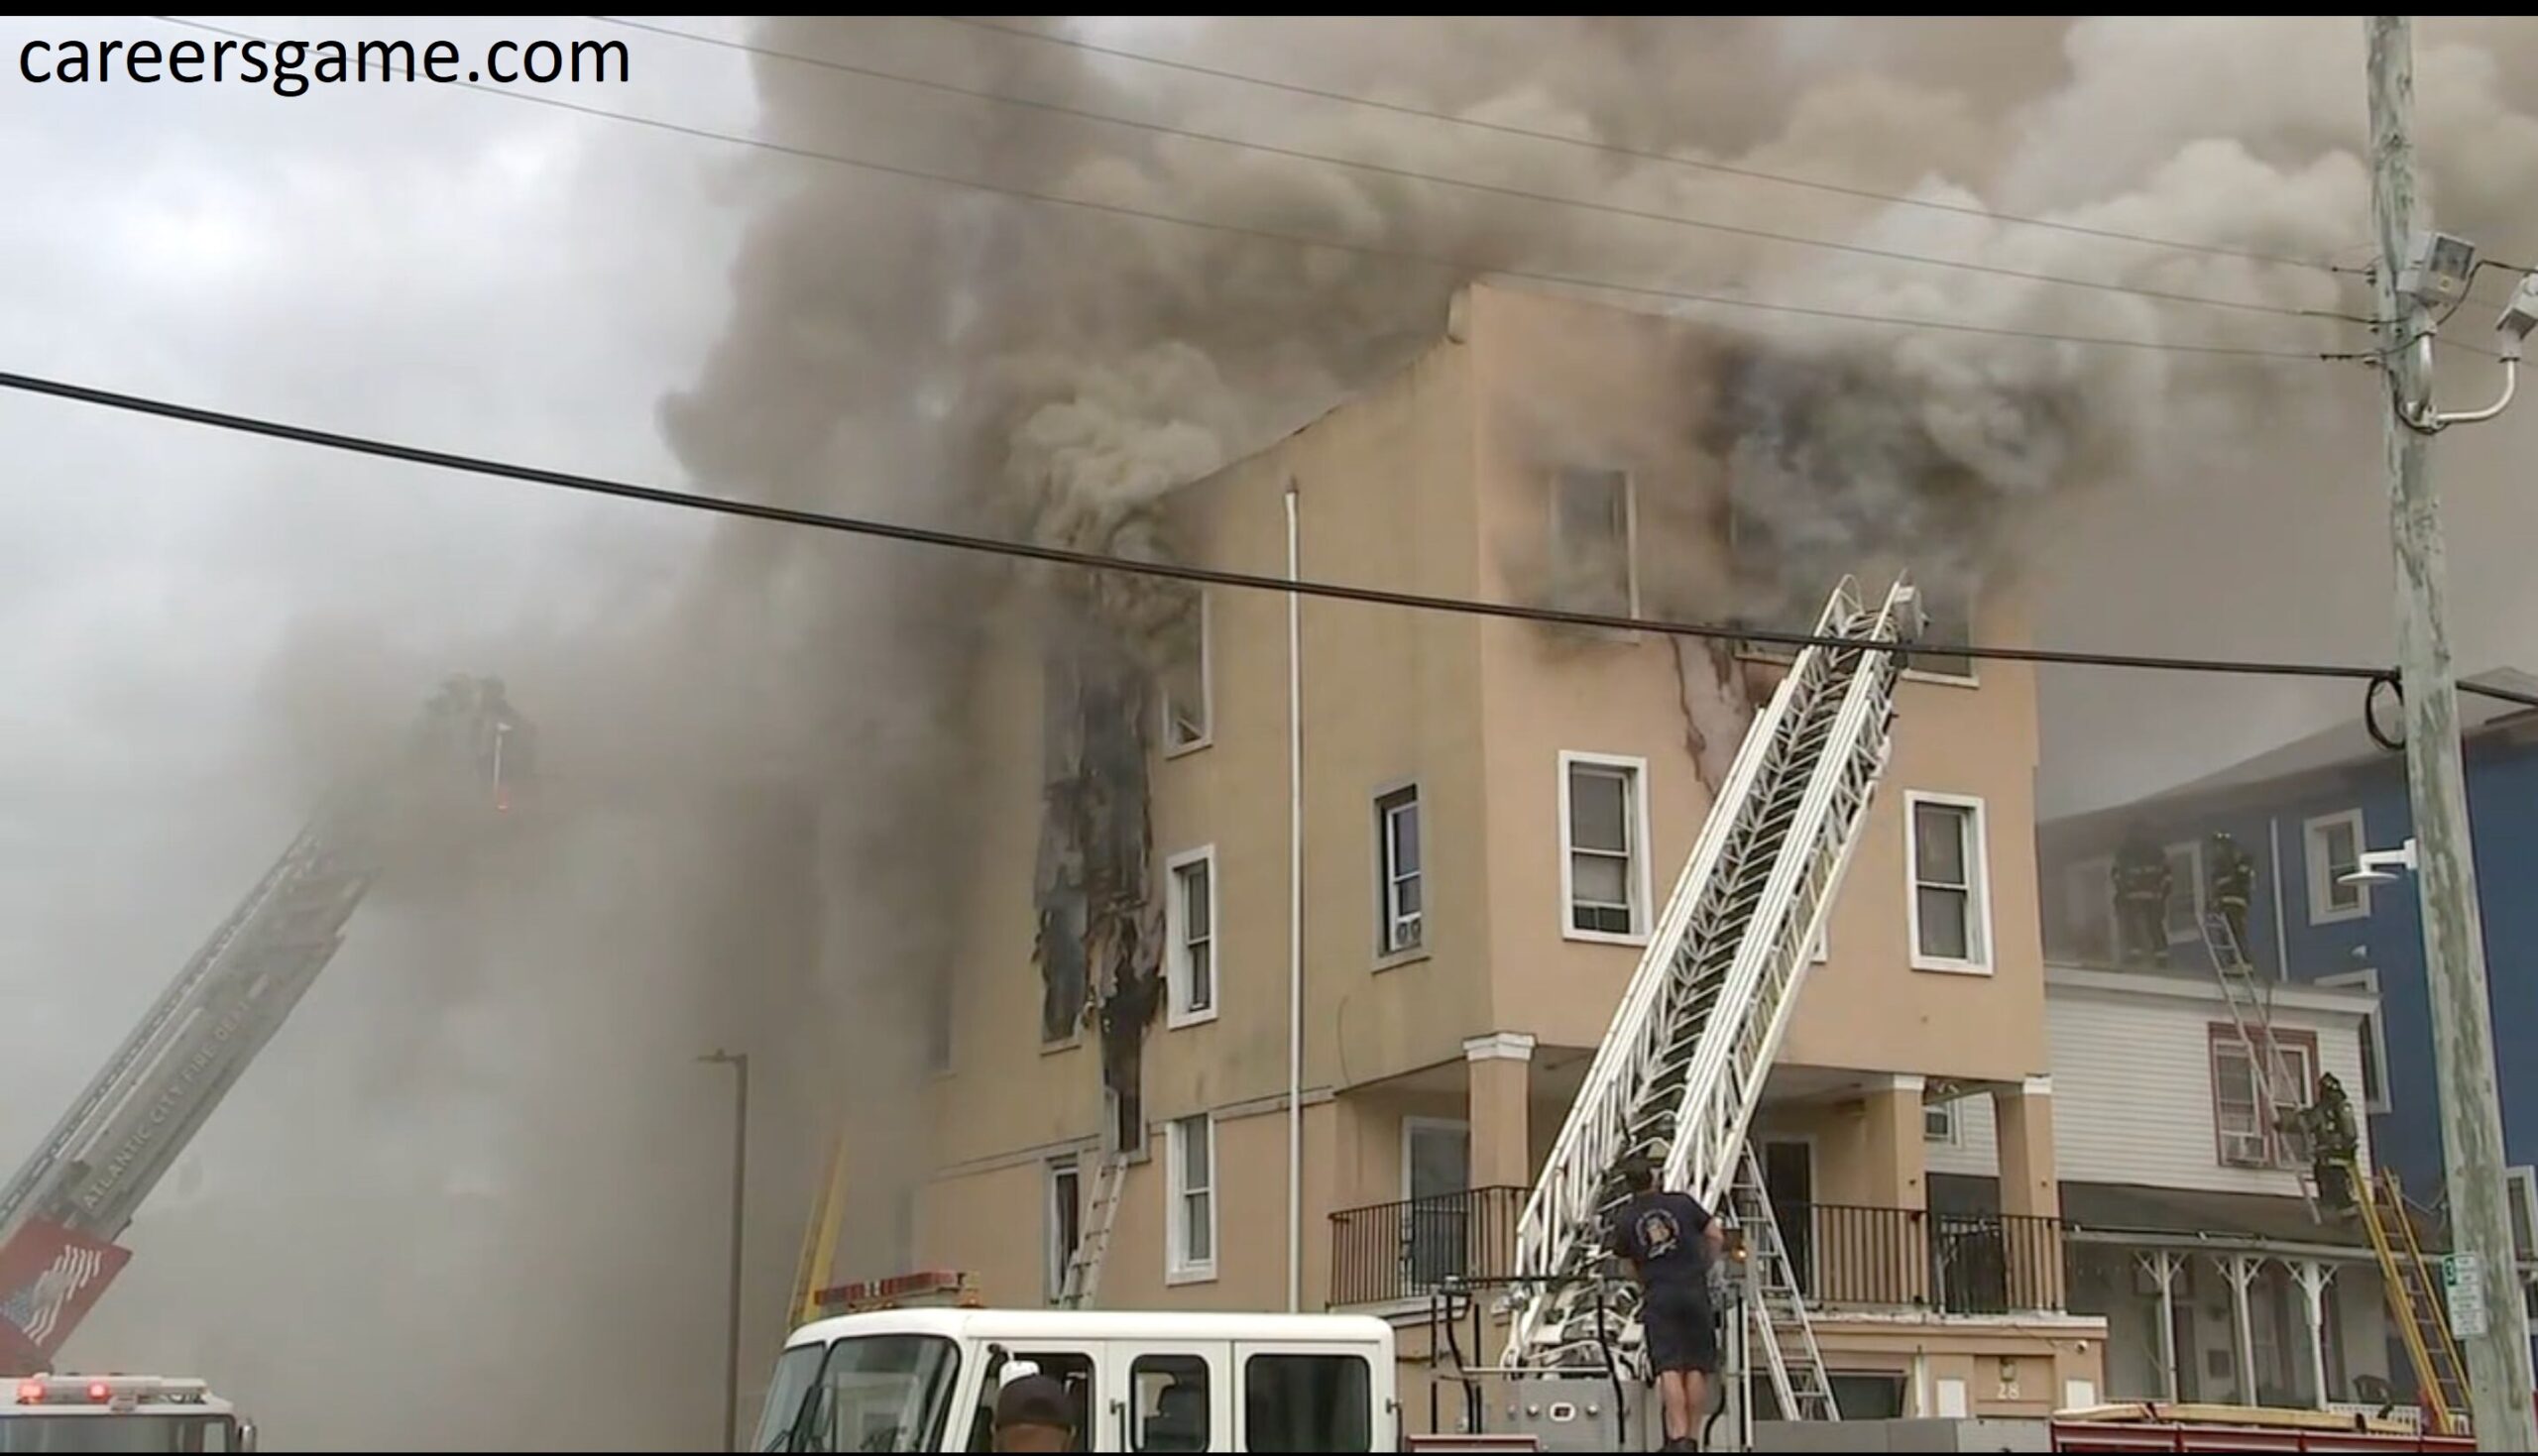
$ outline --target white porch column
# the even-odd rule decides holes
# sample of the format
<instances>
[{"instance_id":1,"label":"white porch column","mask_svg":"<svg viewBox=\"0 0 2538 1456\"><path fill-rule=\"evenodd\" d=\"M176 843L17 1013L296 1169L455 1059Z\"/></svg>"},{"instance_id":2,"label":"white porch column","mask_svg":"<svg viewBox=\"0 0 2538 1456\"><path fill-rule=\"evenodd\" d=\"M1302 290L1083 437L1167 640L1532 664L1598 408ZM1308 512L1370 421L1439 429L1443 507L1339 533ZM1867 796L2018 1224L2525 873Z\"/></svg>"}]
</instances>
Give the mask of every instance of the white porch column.
<instances>
[{"instance_id":1,"label":"white porch column","mask_svg":"<svg viewBox=\"0 0 2538 1456\"><path fill-rule=\"evenodd\" d=\"M2314 1378L2313 1406L2322 1410L2328 1407L2329 1399L2323 1335L2323 1294L2335 1271L2320 1261L2304 1259L2291 1267L2302 1290L2311 1368Z\"/></svg>"},{"instance_id":2,"label":"white porch column","mask_svg":"<svg viewBox=\"0 0 2538 1456\"><path fill-rule=\"evenodd\" d=\"M2157 1341L2160 1358L2163 1399L2172 1403L2181 1400L2174 1317L2174 1284L2180 1269L2179 1257L2170 1251L2162 1249L2134 1257L2149 1272L2157 1287L2159 1315Z\"/></svg>"},{"instance_id":3,"label":"white porch column","mask_svg":"<svg viewBox=\"0 0 2538 1456\"><path fill-rule=\"evenodd\" d=\"M2244 1254L2233 1254L2219 1261L2231 1285L2234 1328L2236 1337L2239 1380L2238 1404L2256 1405L2251 1320L2247 1288L2261 1267L2262 1260Z\"/></svg>"}]
</instances>

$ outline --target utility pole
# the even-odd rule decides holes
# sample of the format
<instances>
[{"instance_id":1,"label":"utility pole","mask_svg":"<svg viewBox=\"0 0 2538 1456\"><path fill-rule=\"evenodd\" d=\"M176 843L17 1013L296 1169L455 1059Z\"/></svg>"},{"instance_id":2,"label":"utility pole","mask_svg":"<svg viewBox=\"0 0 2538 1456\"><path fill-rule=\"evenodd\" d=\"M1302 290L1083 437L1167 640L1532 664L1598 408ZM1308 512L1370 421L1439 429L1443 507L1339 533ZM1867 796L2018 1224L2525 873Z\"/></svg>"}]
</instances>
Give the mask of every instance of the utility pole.
<instances>
[{"instance_id":1,"label":"utility pole","mask_svg":"<svg viewBox=\"0 0 2538 1456\"><path fill-rule=\"evenodd\" d=\"M2428 460L2431 371L2432 303L2425 290L2402 281L2418 248L2411 119L2413 95L2410 18L2375 15L2367 20L2372 202L2381 257L2375 277L2385 382L2391 395L2385 421L2408 779L2419 864L2417 877L2438 1082L2456 1286L2481 1285L2481 1301L2464 1288L2454 1288L2453 1317L2471 1388L2468 1400L2479 1450L2538 1452L2530 1341L2506 1204L2504 1150L2480 912L2472 856L2454 673L2444 616L2445 549Z\"/></svg>"},{"instance_id":2,"label":"utility pole","mask_svg":"<svg viewBox=\"0 0 2538 1456\"><path fill-rule=\"evenodd\" d=\"M748 1120L749 1061L747 1054L729 1054L720 1050L697 1059L702 1063L732 1065L736 1071L736 1121L734 1137L729 1241L729 1269L723 1451L739 1451L739 1388L742 1336L742 1293Z\"/></svg>"}]
</instances>

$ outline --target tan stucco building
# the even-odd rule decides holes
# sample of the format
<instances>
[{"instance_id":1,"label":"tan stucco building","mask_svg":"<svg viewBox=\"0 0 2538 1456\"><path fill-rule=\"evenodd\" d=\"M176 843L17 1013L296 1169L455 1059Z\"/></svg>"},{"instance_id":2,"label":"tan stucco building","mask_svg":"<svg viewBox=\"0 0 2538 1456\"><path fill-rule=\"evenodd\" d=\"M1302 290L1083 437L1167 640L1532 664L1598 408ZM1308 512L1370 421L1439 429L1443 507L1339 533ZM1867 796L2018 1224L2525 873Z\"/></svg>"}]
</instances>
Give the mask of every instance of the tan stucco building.
<instances>
[{"instance_id":1,"label":"tan stucco building","mask_svg":"<svg viewBox=\"0 0 2538 1456\"><path fill-rule=\"evenodd\" d=\"M1735 749L1716 712L1770 688L1772 663L1647 637L1312 599L1301 611L1303 949L1301 1303L1419 1312L1437 1276L1505 1274L1516 1214L1710 805L1706 781ZM1896 747L1757 1124L1777 1197L1826 1309L1819 1330L1848 1406L2037 1413L2097 1386L2104 1324L2063 1314L2048 1049L2033 848L2034 679L2023 664L1927 662L1903 685ZM1304 576L1425 594L1686 616L1730 611L1739 570L1723 470L1694 427L1722 348L1713 329L1545 294L1484 285L1460 294L1433 349L1384 385L1171 500L1171 526L1186 557L1231 571L1282 575L1292 485ZM1165 999L1144 1036L1140 1092L1150 1154L1131 1166L1098 1282L1100 1306L1279 1309L1287 1303L1290 876L1288 600L1213 588L1152 725L1152 869L1165 909ZM989 725L961 951L946 976L930 1176L914 1210L907 1264L968 1271L996 1304L1051 1298L1102 1158L1105 1103L1096 1031L1049 1034L1033 891L1043 806L1041 655L1019 616L978 684ZM1923 1162L1937 1103L1987 1098L1998 1147L1998 1212L1933 1219ZM1980 635L2019 640L2017 603L1985 601ZM1933 592L1940 634L1967 624Z\"/></svg>"}]
</instances>

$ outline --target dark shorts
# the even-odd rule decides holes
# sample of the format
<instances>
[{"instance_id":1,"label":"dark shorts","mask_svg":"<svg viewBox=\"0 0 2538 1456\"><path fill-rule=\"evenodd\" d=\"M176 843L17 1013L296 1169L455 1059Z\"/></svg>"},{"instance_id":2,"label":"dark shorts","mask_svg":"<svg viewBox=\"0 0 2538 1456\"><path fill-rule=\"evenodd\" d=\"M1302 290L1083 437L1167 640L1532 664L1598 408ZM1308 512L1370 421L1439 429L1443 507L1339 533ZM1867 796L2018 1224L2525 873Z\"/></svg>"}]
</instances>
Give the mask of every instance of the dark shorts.
<instances>
[{"instance_id":1,"label":"dark shorts","mask_svg":"<svg viewBox=\"0 0 2538 1456\"><path fill-rule=\"evenodd\" d=\"M1714 1313L1704 1288L1661 1286L1648 1288L1641 1311L1650 1366L1655 1373L1696 1372L1715 1375L1719 1365L1719 1346Z\"/></svg>"}]
</instances>

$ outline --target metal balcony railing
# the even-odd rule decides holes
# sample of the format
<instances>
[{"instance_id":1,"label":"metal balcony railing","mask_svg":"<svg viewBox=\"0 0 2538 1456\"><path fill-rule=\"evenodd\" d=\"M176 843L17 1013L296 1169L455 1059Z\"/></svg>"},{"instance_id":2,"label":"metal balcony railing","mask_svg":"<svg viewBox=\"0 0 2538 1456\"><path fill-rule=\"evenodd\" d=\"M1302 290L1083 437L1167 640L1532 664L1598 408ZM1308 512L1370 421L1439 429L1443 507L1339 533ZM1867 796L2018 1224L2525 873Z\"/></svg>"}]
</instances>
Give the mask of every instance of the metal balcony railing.
<instances>
[{"instance_id":1,"label":"metal balcony railing","mask_svg":"<svg viewBox=\"0 0 2538 1456\"><path fill-rule=\"evenodd\" d=\"M1516 1224L1531 1189L1511 1186L1489 1186L1338 1211L1331 1215L1331 1306L1338 1307L1423 1298L1446 1280L1501 1280L1512 1272Z\"/></svg>"},{"instance_id":2,"label":"metal balcony railing","mask_svg":"<svg viewBox=\"0 0 2538 1456\"><path fill-rule=\"evenodd\" d=\"M2049 1217L1994 1214L1952 1214L1887 1207L1803 1203L1782 1205L1779 1218L1799 1283L1810 1303L1829 1306L1922 1308L1944 1313L1997 1314L2061 1310L2064 1296L2063 1242L2059 1221Z\"/></svg>"}]
</instances>

